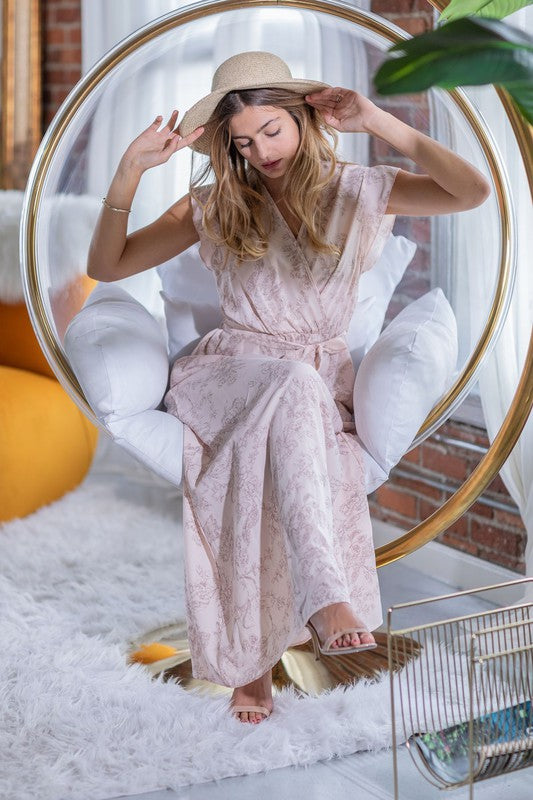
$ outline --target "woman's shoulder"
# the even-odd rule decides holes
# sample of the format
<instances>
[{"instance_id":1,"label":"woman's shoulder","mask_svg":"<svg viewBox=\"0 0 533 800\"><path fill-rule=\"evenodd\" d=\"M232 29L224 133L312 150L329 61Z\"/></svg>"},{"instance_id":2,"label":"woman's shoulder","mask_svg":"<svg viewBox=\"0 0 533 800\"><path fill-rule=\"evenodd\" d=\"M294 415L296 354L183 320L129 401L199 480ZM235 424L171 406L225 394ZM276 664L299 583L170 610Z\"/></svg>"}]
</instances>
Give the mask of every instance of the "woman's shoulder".
<instances>
[{"instance_id":1,"label":"woman's shoulder","mask_svg":"<svg viewBox=\"0 0 533 800\"><path fill-rule=\"evenodd\" d=\"M337 169L344 174L354 174L358 173L362 175L368 175L370 176L385 171L398 168L385 164L379 164L370 166L366 165L357 164L353 162L337 160Z\"/></svg>"},{"instance_id":2,"label":"woman's shoulder","mask_svg":"<svg viewBox=\"0 0 533 800\"><path fill-rule=\"evenodd\" d=\"M338 162L339 176L339 181L340 185L356 188L379 186L387 185L393 182L400 167L386 164L378 164L370 166L357 164L350 162Z\"/></svg>"}]
</instances>

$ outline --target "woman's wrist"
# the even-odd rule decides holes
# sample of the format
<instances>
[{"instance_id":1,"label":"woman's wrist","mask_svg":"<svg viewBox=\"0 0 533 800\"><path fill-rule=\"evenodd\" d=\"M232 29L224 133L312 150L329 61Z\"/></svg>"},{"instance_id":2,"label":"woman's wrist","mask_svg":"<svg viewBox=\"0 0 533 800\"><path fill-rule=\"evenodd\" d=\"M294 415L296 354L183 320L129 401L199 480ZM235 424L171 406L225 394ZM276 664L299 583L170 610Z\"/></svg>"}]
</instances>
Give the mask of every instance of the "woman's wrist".
<instances>
[{"instance_id":1,"label":"woman's wrist","mask_svg":"<svg viewBox=\"0 0 533 800\"><path fill-rule=\"evenodd\" d=\"M122 181L129 183L133 183L138 184L143 174L144 170L124 155L121 159L117 168L116 176Z\"/></svg>"},{"instance_id":2,"label":"woman's wrist","mask_svg":"<svg viewBox=\"0 0 533 800\"><path fill-rule=\"evenodd\" d=\"M125 209L130 209L141 177L143 172L137 168L125 159L122 159L118 166L112 181L105 196L106 201L103 206Z\"/></svg>"},{"instance_id":3,"label":"woman's wrist","mask_svg":"<svg viewBox=\"0 0 533 800\"><path fill-rule=\"evenodd\" d=\"M376 106L370 115L365 119L363 132L376 136L379 138L384 138L392 120L399 121L399 120L388 112Z\"/></svg>"}]
</instances>

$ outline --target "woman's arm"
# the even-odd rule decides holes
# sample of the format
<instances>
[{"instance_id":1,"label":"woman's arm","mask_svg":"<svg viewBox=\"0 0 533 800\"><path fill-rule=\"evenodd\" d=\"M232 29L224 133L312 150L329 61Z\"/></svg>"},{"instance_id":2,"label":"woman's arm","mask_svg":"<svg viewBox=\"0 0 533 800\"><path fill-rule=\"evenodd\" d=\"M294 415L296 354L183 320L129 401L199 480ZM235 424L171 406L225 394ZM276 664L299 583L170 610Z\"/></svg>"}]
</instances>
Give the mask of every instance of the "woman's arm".
<instances>
[{"instance_id":1,"label":"woman's arm","mask_svg":"<svg viewBox=\"0 0 533 800\"><path fill-rule=\"evenodd\" d=\"M360 93L337 87L306 96L307 101L321 111L326 121L339 131L365 132L380 138L414 161L427 174L416 174L400 169L392 188L386 213L419 216L443 214L470 209L483 203L490 194L490 185L479 170L449 149L380 108Z\"/></svg>"},{"instance_id":2,"label":"woman's arm","mask_svg":"<svg viewBox=\"0 0 533 800\"><path fill-rule=\"evenodd\" d=\"M127 236L128 214L103 205L95 227L89 249L87 271L90 277L104 282L113 281L135 274L162 263L186 249L199 239L192 218L192 211L189 195L185 195L152 223ZM174 111L167 124L158 132L161 116L134 140L122 157L106 197L110 206L121 209L130 209L141 177L144 171L167 161L173 153L189 144L202 133L203 128L199 128L187 137L181 139L173 129L178 114Z\"/></svg>"},{"instance_id":3,"label":"woman's arm","mask_svg":"<svg viewBox=\"0 0 533 800\"><path fill-rule=\"evenodd\" d=\"M478 169L449 149L385 111L378 107L368 122L367 132L380 138L414 161L427 174L416 174L400 169L397 175L390 194L386 213L391 214L422 216L444 214L470 209L482 204L490 194L490 185Z\"/></svg>"}]
</instances>

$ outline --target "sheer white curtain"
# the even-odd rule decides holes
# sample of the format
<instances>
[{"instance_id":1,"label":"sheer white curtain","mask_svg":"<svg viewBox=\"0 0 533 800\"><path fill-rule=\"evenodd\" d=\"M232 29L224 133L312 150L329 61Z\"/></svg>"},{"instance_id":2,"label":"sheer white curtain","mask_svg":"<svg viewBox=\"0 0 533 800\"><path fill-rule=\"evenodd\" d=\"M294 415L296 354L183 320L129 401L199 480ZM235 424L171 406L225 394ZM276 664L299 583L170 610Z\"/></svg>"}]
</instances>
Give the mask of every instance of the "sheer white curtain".
<instances>
[{"instance_id":1,"label":"sheer white curtain","mask_svg":"<svg viewBox=\"0 0 533 800\"><path fill-rule=\"evenodd\" d=\"M286 60L294 76L332 82L367 91L369 78L366 49L362 40L353 37L352 32L341 25L321 25L316 15L295 9L255 8L245 15L239 10L215 17L209 16L196 21L186 34L182 27L172 36L163 37L149 52L144 63L122 72L120 81L110 82L99 102L92 122L88 152L88 173L87 192L97 195L104 195L121 155L131 140L159 114L169 115L173 108L178 108L180 115L210 89L213 72L223 60L242 50L267 50L278 54ZM188 4L183 0L82 0L82 53L84 74L106 52L130 33L158 17ZM146 225L188 190L190 170L190 150L177 153L168 163L143 175L130 218L130 231ZM159 279L154 269L119 282L159 317L163 315ZM368 136L340 135L339 154L343 159L368 164ZM363 0L353 6L368 9L369 0Z\"/></svg>"},{"instance_id":2,"label":"sheer white curtain","mask_svg":"<svg viewBox=\"0 0 533 800\"><path fill-rule=\"evenodd\" d=\"M532 328L533 314L533 272L531 268L531 231L533 227L533 211L527 178L515 136L494 87L466 87L465 92L484 118L501 157L510 189L518 229L516 282L508 315L497 344L483 366L479 376L478 390L489 439L493 441L511 404L524 364ZM496 201L492 199L478 209L450 217L435 218L438 239L446 242L445 258L449 266L456 265L451 274L456 278L448 294L460 322L460 330L469 332L462 347L470 350L475 343L484 325L495 288L497 257L500 247L498 227L491 211ZM531 415L518 442L501 470L501 476L510 494L518 506L528 533L526 556L526 574L533 575L533 418ZM468 137L458 124L447 134L452 148L468 158ZM533 8L528 7L506 18L509 24L531 31L533 27ZM450 121L438 110L433 119L433 134L439 138L445 133ZM480 220L479 211L485 215Z\"/></svg>"},{"instance_id":3,"label":"sheer white curtain","mask_svg":"<svg viewBox=\"0 0 533 800\"><path fill-rule=\"evenodd\" d=\"M518 227L517 260L517 279L508 318L497 345L481 375L479 383L481 400L489 437L492 442L509 408L522 371L532 330L533 314L533 271L531 267L531 232L533 228L533 211L526 173L512 129L495 93L491 95L470 87L468 94L479 106L500 149L507 169L512 190ZM530 416L520 438L501 471L502 478L509 492L518 506L528 533L526 553L526 575L533 576L533 416ZM528 7L506 18L505 22L528 31L533 30L533 7ZM533 593L530 588L531 595L527 599L533 601ZM482 272L476 279L483 280ZM473 306L473 316L477 312Z\"/></svg>"}]
</instances>

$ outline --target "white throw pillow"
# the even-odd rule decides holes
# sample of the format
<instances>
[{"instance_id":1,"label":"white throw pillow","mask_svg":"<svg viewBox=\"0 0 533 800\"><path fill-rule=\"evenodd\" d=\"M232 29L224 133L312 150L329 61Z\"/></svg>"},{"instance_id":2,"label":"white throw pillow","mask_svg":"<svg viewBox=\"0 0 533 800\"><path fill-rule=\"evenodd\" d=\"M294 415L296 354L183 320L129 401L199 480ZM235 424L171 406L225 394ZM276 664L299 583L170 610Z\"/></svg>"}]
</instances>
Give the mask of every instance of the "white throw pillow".
<instances>
[{"instance_id":1,"label":"white throw pillow","mask_svg":"<svg viewBox=\"0 0 533 800\"><path fill-rule=\"evenodd\" d=\"M373 469L370 459L367 489L370 493L385 480L392 468L408 450L420 427L430 411L454 381L458 349L456 318L441 288L435 288L407 306L392 320L362 360L356 375L354 390L354 416L359 441L377 466Z\"/></svg>"},{"instance_id":2,"label":"white throw pillow","mask_svg":"<svg viewBox=\"0 0 533 800\"><path fill-rule=\"evenodd\" d=\"M198 242L178 256L157 268L162 284L161 296L164 302L168 336L169 357L172 363L177 357L189 354L202 336L221 325L222 317L214 274L203 266L198 252L199 246ZM360 277L358 301L347 334L347 341L356 370L364 355L376 340L382 328L387 308L395 288L401 279L416 250L416 244L404 237L391 234L377 263Z\"/></svg>"},{"instance_id":3,"label":"white throw pillow","mask_svg":"<svg viewBox=\"0 0 533 800\"><path fill-rule=\"evenodd\" d=\"M395 289L403 276L416 251L416 243L404 237L391 234L388 238L380 257L372 269L362 273L359 283L358 301L347 332L347 340L356 373L363 358L378 338L382 329L387 309Z\"/></svg>"},{"instance_id":4,"label":"white throw pillow","mask_svg":"<svg viewBox=\"0 0 533 800\"><path fill-rule=\"evenodd\" d=\"M93 291L80 311L71 321L66 331L64 343L66 353L87 400L96 416L117 442L139 460L178 487L182 478L183 425L177 418L160 409L168 385L169 365L165 336L156 320L144 306L119 287L112 284L100 283Z\"/></svg>"},{"instance_id":5,"label":"white throw pillow","mask_svg":"<svg viewBox=\"0 0 533 800\"><path fill-rule=\"evenodd\" d=\"M175 258L157 267L163 288L160 294L163 300L167 327L169 358L171 364L177 358L189 354L201 337L222 324L222 314L215 279L212 271L205 268L198 252L200 243L196 243Z\"/></svg>"},{"instance_id":6,"label":"white throw pillow","mask_svg":"<svg viewBox=\"0 0 533 800\"><path fill-rule=\"evenodd\" d=\"M111 284L100 283L93 291L78 314L70 322L65 335L65 347L89 403L101 419L128 416L150 408L155 409L160 405L168 383L169 365L165 339L157 322L142 304L135 300L124 290Z\"/></svg>"}]
</instances>

